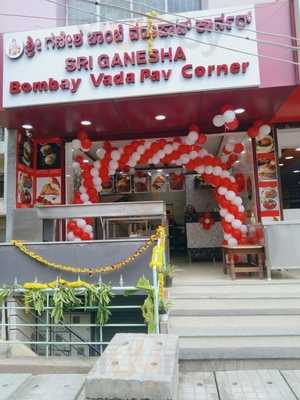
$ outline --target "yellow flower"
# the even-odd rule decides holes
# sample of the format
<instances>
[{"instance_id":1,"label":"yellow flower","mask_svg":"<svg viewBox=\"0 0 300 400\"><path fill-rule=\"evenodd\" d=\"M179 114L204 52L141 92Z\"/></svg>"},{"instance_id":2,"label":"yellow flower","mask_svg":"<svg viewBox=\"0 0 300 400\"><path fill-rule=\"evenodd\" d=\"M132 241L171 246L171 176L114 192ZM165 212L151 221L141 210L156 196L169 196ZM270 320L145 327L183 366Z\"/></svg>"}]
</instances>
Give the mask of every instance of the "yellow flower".
<instances>
[{"instance_id":1,"label":"yellow flower","mask_svg":"<svg viewBox=\"0 0 300 400\"><path fill-rule=\"evenodd\" d=\"M31 282L27 282L23 284L23 288L26 289L47 289L48 287L48 285L43 283Z\"/></svg>"}]
</instances>

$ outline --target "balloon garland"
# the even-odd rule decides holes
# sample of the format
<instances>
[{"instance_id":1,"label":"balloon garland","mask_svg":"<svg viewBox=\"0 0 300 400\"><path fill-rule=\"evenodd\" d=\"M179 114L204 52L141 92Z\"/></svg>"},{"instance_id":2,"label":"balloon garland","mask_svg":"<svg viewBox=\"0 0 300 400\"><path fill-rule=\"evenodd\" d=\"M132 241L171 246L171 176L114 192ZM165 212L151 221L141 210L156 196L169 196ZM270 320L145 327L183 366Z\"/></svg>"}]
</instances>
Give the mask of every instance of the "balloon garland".
<instances>
[{"instance_id":1,"label":"balloon garland","mask_svg":"<svg viewBox=\"0 0 300 400\"><path fill-rule=\"evenodd\" d=\"M199 218L199 222L203 229L208 230L212 229L211 228L215 223L215 221L213 217L210 212L206 212Z\"/></svg>"},{"instance_id":2,"label":"balloon garland","mask_svg":"<svg viewBox=\"0 0 300 400\"><path fill-rule=\"evenodd\" d=\"M247 229L244 223L246 218L245 212L239 192L239 186L234 177L228 172L229 164L224 162L217 157L209 154L207 150L201 147L207 140L207 136L201 132L198 126L192 124L186 137L180 138L149 140L135 140L125 145L121 148L113 148L110 142L105 142L96 152L98 159L93 164L85 163L82 156L76 156L72 167L81 171L81 184L78 192L74 192L74 203L85 204L95 203L99 201L99 195L103 186L109 182L110 176L115 174L117 170L126 172L140 165L151 164L155 165L160 164L168 165L173 164L180 166L191 172L195 171L203 176L204 181L216 189L215 195L220 208L221 221L224 233L224 243L234 247L240 242ZM70 221L68 226L70 240L86 240L82 238L88 236L83 233L89 234L92 239L92 232L88 232L82 220L89 224L85 218L79 221L75 220ZM243 150L240 145L232 149L238 153ZM79 146L75 138L72 143L72 148L75 140L75 147Z\"/></svg>"},{"instance_id":3,"label":"balloon garland","mask_svg":"<svg viewBox=\"0 0 300 400\"><path fill-rule=\"evenodd\" d=\"M212 122L215 127L220 127L224 126L226 131L227 130L232 131L237 129L239 126L239 121L236 116L236 114L232 106L230 105L224 105L221 109L219 114L215 115Z\"/></svg>"},{"instance_id":4,"label":"balloon garland","mask_svg":"<svg viewBox=\"0 0 300 400\"><path fill-rule=\"evenodd\" d=\"M226 165L227 169L230 169L234 163L238 160L239 156L244 150L244 145L241 143L227 143L223 148L221 154L221 161Z\"/></svg>"},{"instance_id":5,"label":"balloon garland","mask_svg":"<svg viewBox=\"0 0 300 400\"><path fill-rule=\"evenodd\" d=\"M262 139L270 134L272 129L270 125L260 120L256 120L253 125L248 129L247 133L250 138L255 138L258 140L262 140Z\"/></svg>"}]
</instances>

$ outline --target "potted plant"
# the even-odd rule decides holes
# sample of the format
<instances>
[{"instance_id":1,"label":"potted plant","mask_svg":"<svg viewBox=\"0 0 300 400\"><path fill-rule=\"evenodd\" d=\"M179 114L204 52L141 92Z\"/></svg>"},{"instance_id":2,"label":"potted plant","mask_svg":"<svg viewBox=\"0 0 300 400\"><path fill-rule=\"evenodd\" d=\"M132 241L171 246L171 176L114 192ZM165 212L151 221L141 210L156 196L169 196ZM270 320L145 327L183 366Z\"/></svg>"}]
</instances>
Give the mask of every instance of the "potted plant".
<instances>
[{"instance_id":1,"label":"potted plant","mask_svg":"<svg viewBox=\"0 0 300 400\"><path fill-rule=\"evenodd\" d=\"M174 270L174 269L172 265L168 265L165 272L165 287L172 287L173 278Z\"/></svg>"},{"instance_id":2,"label":"potted plant","mask_svg":"<svg viewBox=\"0 0 300 400\"><path fill-rule=\"evenodd\" d=\"M161 323L163 322L167 322L168 320L168 311L170 304L169 302L165 302L165 301L161 299L159 303L159 318Z\"/></svg>"}]
</instances>

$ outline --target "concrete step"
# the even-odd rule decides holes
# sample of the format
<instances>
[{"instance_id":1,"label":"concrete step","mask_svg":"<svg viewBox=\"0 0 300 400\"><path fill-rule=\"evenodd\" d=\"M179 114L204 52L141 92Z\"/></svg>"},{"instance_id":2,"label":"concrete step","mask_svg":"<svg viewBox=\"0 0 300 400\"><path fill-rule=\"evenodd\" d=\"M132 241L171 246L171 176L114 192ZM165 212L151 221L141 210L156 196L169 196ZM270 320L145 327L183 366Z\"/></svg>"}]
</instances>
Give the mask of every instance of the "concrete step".
<instances>
[{"instance_id":1,"label":"concrete step","mask_svg":"<svg viewBox=\"0 0 300 400\"><path fill-rule=\"evenodd\" d=\"M180 360L241 360L284 359L300 359L300 336L260 336L258 337L181 337L179 343L179 356Z\"/></svg>"},{"instance_id":2,"label":"concrete step","mask_svg":"<svg viewBox=\"0 0 300 400\"><path fill-rule=\"evenodd\" d=\"M291 299L295 298L300 299L300 284L278 284L274 285L270 284L263 284L257 285L251 284L247 285L245 284L241 285L231 284L216 284L208 285L204 284L202 285L190 285L173 287L168 290L169 297L172 299L221 299L226 298L231 299L253 299L257 298L264 299L283 299L281 298Z\"/></svg>"},{"instance_id":3,"label":"concrete step","mask_svg":"<svg viewBox=\"0 0 300 400\"><path fill-rule=\"evenodd\" d=\"M169 333L175 334L181 337L205 337L209 336L213 337L234 336L279 336L300 335L300 316L296 315L256 315L254 316L222 316L216 317L212 316L190 317L183 317L173 316L169 318Z\"/></svg>"},{"instance_id":4,"label":"concrete step","mask_svg":"<svg viewBox=\"0 0 300 400\"><path fill-rule=\"evenodd\" d=\"M169 311L169 316L202 316L249 315L300 315L300 298L283 298L278 301L278 299L263 299L259 298L251 299L240 299L238 300L229 298L215 299L186 299L176 298L172 300L171 307Z\"/></svg>"}]
</instances>

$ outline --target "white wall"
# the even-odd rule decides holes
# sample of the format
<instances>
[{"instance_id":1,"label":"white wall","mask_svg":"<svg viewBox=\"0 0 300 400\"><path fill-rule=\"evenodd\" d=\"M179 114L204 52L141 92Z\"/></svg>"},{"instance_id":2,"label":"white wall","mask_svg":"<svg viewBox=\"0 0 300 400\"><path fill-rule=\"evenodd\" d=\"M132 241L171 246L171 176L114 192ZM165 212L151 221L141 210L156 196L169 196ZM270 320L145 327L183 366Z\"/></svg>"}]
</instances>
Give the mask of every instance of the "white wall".
<instances>
[{"instance_id":1,"label":"white wall","mask_svg":"<svg viewBox=\"0 0 300 400\"><path fill-rule=\"evenodd\" d=\"M276 2L276 0L250 0L252 1L246 0L203 0L203 8L205 9L209 8L210 9L215 9L223 7L226 7L237 6L237 7L245 5L246 6L254 4Z\"/></svg>"}]
</instances>

